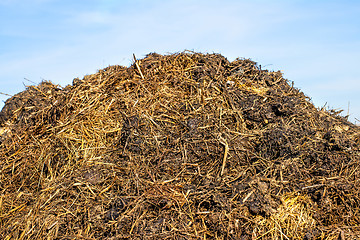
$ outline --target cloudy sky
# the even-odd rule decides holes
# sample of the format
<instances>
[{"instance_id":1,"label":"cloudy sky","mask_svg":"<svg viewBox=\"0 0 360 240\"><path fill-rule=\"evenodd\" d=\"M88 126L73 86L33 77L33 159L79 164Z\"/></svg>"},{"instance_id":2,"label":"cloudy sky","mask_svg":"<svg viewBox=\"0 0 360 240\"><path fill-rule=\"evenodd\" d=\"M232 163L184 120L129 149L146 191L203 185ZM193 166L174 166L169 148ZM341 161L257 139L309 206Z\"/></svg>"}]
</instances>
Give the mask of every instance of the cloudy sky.
<instances>
[{"instance_id":1,"label":"cloudy sky","mask_svg":"<svg viewBox=\"0 0 360 240\"><path fill-rule=\"evenodd\" d=\"M43 79L50 80L54 83L64 86L71 83L73 78L95 73L99 69L116 64L130 66L133 52L140 59L150 52L171 53L182 51L186 49L202 52L220 53L230 60L240 57L250 58L270 70L280 70L319 107L326 105L331 108L344 109L345 116L349 112L351 121L360 122L360 1L340 0L283 0L266 1L222 0L162 0L76 0L0 0L0 92L12 95L22 90L33 82L38 83ZM8 97L0 93L0 109Z\"/></svg>"}]
</instances>

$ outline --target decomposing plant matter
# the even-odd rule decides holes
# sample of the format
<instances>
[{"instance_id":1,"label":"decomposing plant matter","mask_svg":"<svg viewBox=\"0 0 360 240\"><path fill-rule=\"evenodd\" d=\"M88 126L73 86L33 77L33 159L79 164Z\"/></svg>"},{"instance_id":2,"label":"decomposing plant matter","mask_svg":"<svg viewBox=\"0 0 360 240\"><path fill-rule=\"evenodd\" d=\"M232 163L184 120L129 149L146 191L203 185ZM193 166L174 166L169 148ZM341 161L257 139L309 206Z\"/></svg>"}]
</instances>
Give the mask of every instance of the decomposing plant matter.
<instances>
[{"instance_id":1,"label":"decomposing plant matter","mask_svg":"<svg viewBox=\"0 0 360 240\"><path fill-rule=\"evenodd\" d=\"M153 53L127 67L111 66L81 79L74 79L73 84L64 88L48 82L33 86L7 100L0 116L0 239L243 239L354 239L360 232L359 224L360 186L359 155L360 129L335 112L316 108L304 94L283 78L282 73L264 70L251 60L240 59L230 62L221 55L184 52L165 56Z\"/></svg>"}]
</instances>

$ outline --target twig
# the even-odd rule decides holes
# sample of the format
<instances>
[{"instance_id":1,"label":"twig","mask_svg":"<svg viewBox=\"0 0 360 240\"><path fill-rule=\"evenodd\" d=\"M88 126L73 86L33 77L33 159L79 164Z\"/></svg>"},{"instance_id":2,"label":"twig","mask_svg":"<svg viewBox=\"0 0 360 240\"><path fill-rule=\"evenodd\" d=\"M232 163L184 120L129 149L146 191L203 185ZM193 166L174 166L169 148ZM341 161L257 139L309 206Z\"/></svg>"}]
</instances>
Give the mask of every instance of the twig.
<instances>
[{"instance_id":1,"label":"twig","mask_svg":"<svg viewBox=\"0 0 360 240\"><path fill-rule=\"evenodd\" d=\"M143 75L137 60L136 59L135 54L133 54L134 59L135 63L136 66L141 76L142 80L145 80L144 75ZM147 93L148 93L152 96L154 95L143 85L142 81L139 81L141 86L145 89Z\"/></svg>"},{"instance_id":2,"label":"twig","mask_svg":"<svg viewBox=\"0 0 360 240\"><path fill-rule=\"evenodd\" d=\"M13 95L8 94L0 92L1 95L5 95L11 97L13 97Z\"/></svg>"},{"instance_id":3,"label":"twig","mask_svg":"<svg viewBox=\"0 0 360 240\"><path fill-rule=\"evenodd\" d=\"M303 187L302 190L309 189L309 188L313 188L325 186L325 184L314 184L316 185L306 186L308 187Z\"/></svg>"},{"instance_id":4,"label":"twig","mask_svg":"<svg viewBox=\"0 0 360 240\"><path fill-rule=\"evenodd\" d=\"M222 176L224 172L225 167L228 153L229 149L228 142L227 144L226 140L221 137L219 139L221 144L223 144L225 148L225 150L222 164L220 176Z\"/></svg>"},{"instance_id":5,"label":"twig","mask_svg":"<svg viewBox=\"0 0 360 240\"><path fill-rule=\"evenodd\" d=\"M143 80L145 80L144 76L143 75L137 60L135 56L135 54L133 54L133 59L134 57L135 64Z\"/></svg>"}]
</instances>

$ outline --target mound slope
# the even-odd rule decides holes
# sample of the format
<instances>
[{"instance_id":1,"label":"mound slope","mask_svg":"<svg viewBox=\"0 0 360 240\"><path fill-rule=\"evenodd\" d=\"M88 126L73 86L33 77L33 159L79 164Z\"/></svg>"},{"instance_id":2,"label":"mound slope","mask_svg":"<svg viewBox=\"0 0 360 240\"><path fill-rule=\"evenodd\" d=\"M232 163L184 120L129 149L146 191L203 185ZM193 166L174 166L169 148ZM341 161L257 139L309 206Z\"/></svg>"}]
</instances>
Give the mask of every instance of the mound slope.
<instances>
[{"instance_id":1,"label":"mound slope","mask_svg":"<svg viewBox=\"0 0 360 240\"><path fill-rule=\"evenodd\" d=\"M81 79L74 79L73 84L63 88L48 82L33 86L9 99L0 114L0 235L2 239L254 239L354 239L360 232L359 226L360 184L359 158L360 129L335 112L316 108L307 97L284 78L281 73L264 70L252 60L240 59L230 62L221 55L184 52L170 55L149 54L129 67L111 66Z\"/></svg>"}]
</instances>

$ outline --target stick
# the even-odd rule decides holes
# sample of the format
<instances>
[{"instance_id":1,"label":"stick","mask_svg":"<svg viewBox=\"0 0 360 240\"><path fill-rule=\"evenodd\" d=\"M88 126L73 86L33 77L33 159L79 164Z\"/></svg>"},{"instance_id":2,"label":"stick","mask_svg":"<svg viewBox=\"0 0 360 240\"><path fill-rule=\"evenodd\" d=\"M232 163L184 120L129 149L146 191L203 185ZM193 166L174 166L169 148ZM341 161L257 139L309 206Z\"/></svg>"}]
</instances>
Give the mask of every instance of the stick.
<instances>
[{"instance_id":1,"label":"stick","mask_svg":"<svg viewBox=\"0 0 360 240\"><path fill-rule=\"evenodd\" d=\"M137 60L136 59L135 54L133 54L134 59L135 63L136 66L141 76L142 80L145 80L144 75L143 75ZM142 82L143 81L139 81L142 87L152 96L153 96L150 91L146 88L145 87Z\"/></svg>"},{"instance_id":2,"label":"stick","mask_svg":"<svg viewBox=\"0 0 360 240\"><path fill-rule=\"evenodd\" d=\"M133 54L134 59L135 63L136 66L143 80L144 80L144 77L141 70L137 60L135 56L135 54Z\"/></svg>"},{"instance_id":3,"label":"stick","mask_svg":"<svg viewBox=\"0 0 360 240\"><path fill-rule=\"evenodd\" d=\"M220 143L224 145L225 149L224 156L222 164L220 176L222 176L224 172L224 170L226 163L228 153L229 149L228 142L227 144L226 140L220 137Z\"/></svg>"},{"instance_id":4,"label":"stick","mask_svg":"<svg viewBox=\"0 0 360 240\"><path fill-rule=\"evenodd\" d=\"M1 95L5 95L11 97L13 97L13 95L8 94L0 92Z\"/></svg>"}]
</instances>

